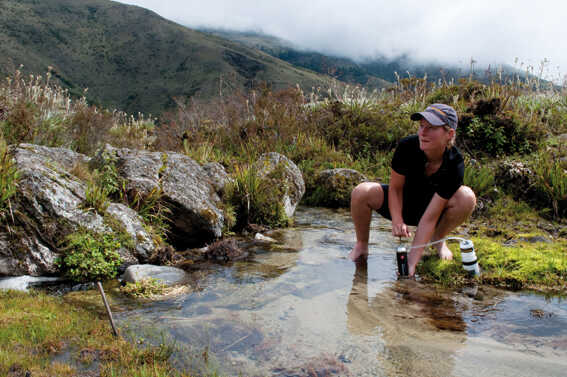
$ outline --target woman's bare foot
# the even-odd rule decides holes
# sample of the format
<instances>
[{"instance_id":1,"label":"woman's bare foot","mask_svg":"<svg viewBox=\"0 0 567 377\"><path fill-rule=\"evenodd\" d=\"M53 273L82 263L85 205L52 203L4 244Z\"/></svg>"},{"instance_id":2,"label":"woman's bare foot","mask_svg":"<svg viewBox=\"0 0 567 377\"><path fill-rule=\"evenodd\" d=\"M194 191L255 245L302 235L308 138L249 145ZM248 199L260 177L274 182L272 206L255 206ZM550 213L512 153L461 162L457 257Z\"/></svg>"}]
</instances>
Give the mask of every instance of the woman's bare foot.
<instances>
[{"instance_id":1,"label":"woman's bare foot","mask_svg":"<svg viewBox=\"0 0 567 377\"><path fill-rule=\"evenodd\" d=\"M365 259L368 255L368 244L364 243L361 243L357 242L354 247L349 254L349 258L353 261L357 261L361 259Z\"/></svg>"},{"instance_id":2,"label":"woman's bare foot","mask_svg":"<svg viewBox=\"0 0 567 377\"><path fill-rule=\"evenodd\" d=\"M453 259L453 255L451 251L447 246L445 242L442 242L437 248L438 254L440 259L447 260L451 260Z\"/></svg>"}]
</instances>

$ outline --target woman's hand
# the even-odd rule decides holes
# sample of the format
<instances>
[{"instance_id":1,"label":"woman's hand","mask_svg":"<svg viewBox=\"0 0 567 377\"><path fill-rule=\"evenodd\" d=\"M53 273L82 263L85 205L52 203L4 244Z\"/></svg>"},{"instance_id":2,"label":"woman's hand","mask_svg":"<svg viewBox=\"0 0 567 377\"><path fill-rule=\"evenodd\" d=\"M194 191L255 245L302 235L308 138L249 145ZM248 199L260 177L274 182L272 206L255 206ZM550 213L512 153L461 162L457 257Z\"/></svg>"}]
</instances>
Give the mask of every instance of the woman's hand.
<instances>
[{"instance_id":1,"label":"woman's hand","mask_svg":"<svg viewBox=\"0 0 567 377\"><path fill-rule=\"evenodd\" d=\"M396 237L411 237L411 233L408 227L405 223L401 222L399 223L392 223L392 235Z\"/></svg>"}]
</instances>

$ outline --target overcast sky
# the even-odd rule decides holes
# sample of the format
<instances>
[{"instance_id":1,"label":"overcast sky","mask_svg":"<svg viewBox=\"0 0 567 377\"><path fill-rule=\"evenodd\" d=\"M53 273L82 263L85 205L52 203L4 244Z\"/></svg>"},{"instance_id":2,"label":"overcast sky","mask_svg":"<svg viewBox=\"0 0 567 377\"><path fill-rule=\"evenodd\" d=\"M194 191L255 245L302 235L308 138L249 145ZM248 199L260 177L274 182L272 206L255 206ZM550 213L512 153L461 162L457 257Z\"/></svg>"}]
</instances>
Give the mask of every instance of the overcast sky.
<instances>
[{"instance_id":1,"label":"overcast sky","mask_svg":"<svg viewBox=\"0 0 567 377\"><path fill-rule=\"evenodd\" d=\"M164 17L184 25L259 31L291 41L299 47L357 59L382 55L393 57L405 53L419 61L432 61L468 65L472 57L479 62L508 64L520 68L532 65L536 74L543 59L549 60L544 75L549 79L557 80L567 74L567 0L443 0L421 1L397 0L279 0L121 0L120 2L138 5L152 10Z\"/></svg>"}]
</instances>

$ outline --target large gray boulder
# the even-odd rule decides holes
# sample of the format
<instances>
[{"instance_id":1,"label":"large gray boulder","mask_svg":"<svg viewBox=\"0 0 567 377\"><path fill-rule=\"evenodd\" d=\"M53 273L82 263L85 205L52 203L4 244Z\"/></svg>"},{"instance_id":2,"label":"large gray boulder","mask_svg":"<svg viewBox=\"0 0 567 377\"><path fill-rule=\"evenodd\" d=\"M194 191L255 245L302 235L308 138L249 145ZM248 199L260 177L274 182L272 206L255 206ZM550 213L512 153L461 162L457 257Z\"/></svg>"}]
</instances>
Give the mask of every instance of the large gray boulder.
<instances>
[{"instance_id":1,"label":"large gray boulder","mask_svg":"<svg viewBox=\"0 0 567 377\"><path fill-rule=\"evenodd\" d=\"M167 286L171 286L177 284L181 284L187 281L188 276L186 272L179 268L167 266L161 266L146 264L142 265L133 265L128 267L122 277L123 281L132 283L136 283L150 278L158 280L163 284Z\"/></svg>"},{"instance_id":2,"label":"large gray boulder","mask_svg":"<svg viewBox=\"0 0 567 377\"><path fill-rule=\"evenodd\" d=\"M110 163L115 164L120 177L124 179L126 189L130 197L137 195L146 197L157 190L161 190L161 199L164 205L170 210L169 219L171 223L171 229L169 241L178 249L201 246L208 242L221 237L224 220L223 214L219 207L221 203L219 197L211 183L209 175L197 162L182 154L170 152L154 152L139 150L132 150L125 148L117 148L107 145L97 153L91 162L91 166L98 167Z\"/></svg>"},{"instance_id":3,"label":"large gray boulder","mask_svg":"<svg viewBox=\"0 0 567 377\"><path fill-rule=\"evenodd\" d=\"M89 157L61 148L52 148L28 144L10 146L10 153L20 174L20 178L17 184L17 193L12 199L13 222L10 215L6 229L0 233L0 275L30 275L35 276L55 274L59 273L59 268L55 262L61 254L60 250L64 245L64 240L70 234L82 229L99 233L114 232L105 222L102 216L94 211L84 208L86 184L70 173L77 164L88 164ZM146 243L149 236L139 237L138 233L131 233L136 249L132 251L123 250L124 258L134 264L145 260L145 256L156 247L151 247ZM131 222L140 223L139 217L135 216L124 206L119 206L109 213L119 221L129 218Z\"/></svg>"},{"instance_id":4,"label":"large gray boulder","mask_svg":"<svg viewBox=\"0 0 567 377\"><path fill-rule=\"evenodd\" d=\"M359 184L368 180L364 175L353 169L341 168L322 170L316 177L315 189L312 198L315 204L326 207L350 207L350 198L352 190Z\"/></svg>"},{"instance_id":5,"label":"large gray boulder","mask_svg":"<svg viewBox=\"0 0 567 377\"><path fill-rule=\"evenodd\" d=\"M226 185L230 180L229 176L224 168L220 163L216 162L212 162L204 164L203 167L209 178L209 181L212 185L217 193L222 196L224 189Z\"/></svg>"},{"instance_id":6,"label":"large gray boulder","mask_svg":"<svg viewBox=\"0 0 567 377\"><path fill-rule=\"evenodd\" d=\"M277 199L282 205L288 218L292 218L298 204L305 193L305 185L301 171L293 162L285 156L275 152L271 152L262 155L255 164L259 177L264 180L272 180L274 185L278 185L281 189L281 195Z\"/></svg>"}]
</instances>

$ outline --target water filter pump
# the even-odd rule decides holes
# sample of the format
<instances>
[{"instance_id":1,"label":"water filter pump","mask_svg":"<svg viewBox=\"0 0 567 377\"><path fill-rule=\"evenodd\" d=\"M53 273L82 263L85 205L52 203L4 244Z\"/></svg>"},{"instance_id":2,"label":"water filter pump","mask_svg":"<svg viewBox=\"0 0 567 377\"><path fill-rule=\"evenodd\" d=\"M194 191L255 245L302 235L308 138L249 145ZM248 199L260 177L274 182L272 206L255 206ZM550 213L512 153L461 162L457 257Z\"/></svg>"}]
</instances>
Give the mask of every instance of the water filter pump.
<instances>
[{"instance_id":1,"label":"water filter pump","mask_svg":"<svg viewBox=\"0 0 567 377\"><path fill-rule=\"evenodd\" d=\"M401 245L397 247L396 252L396 257L398 269L399 276L403 277L407 277L409 273L408 260L408 255L406 247Z\"/></svg>"},{"instance_id":2,"label":"water filter pump","mask_svg":"<svg viewBox=\"0 0 567 377\"><path fill-rule=\"evenodd\" d=\"M478 276L480 272L478 261L474 248L473 242L470 240L461 240L459 245L461 253L462 263L464 269L471 275Z\"/></svg>"}]
</instances>

